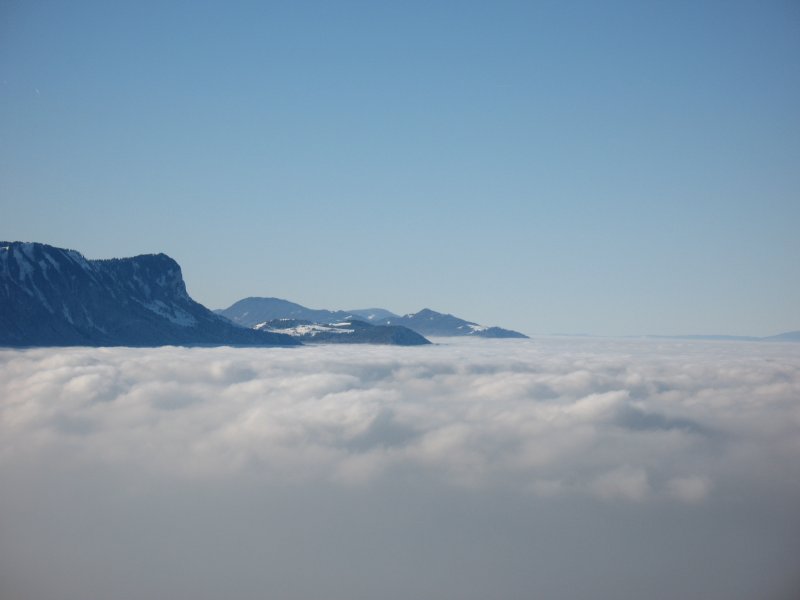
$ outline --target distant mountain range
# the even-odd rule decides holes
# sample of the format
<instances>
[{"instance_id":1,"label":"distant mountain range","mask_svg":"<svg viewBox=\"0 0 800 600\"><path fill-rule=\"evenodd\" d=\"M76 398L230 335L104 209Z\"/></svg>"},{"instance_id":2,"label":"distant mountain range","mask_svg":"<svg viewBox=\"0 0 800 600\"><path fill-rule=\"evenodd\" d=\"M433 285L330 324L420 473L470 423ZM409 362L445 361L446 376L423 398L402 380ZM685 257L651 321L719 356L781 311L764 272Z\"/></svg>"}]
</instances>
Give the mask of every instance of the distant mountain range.
<instances>
[{"instance_id":1,"label":"distant mountain range","mask_svg":"<svg viewBox=\"0 0 800 600\"><path fill-rule=\"evenodd\" d=\"M179 264L165 254L151 254L119 259L89 260L76 251L36 243L0 241L0 347L61 346L132 346L199 345L288 346L304 343L365 343L415 345L431 343L423 336L465 336L489 338L526 338L525 334L498 327L488 327L450 315L427 309L401 316L381 308L360 309L345 311L317 310L276 298L246 298L223 310L211 311L188 296ZM762 338L730 336L645 336L686 339L800 342L800 330Z\"/></svg>"},{"instance_id":2,"label":"distant mountain range","mask_svg":"<svg viewBox=\"0 0 800 600\"><path fill-rule=\"evenodd\" d=\"M707 334L709 335L696 334L688 335L649 335L644 337L659 339L681 339L694 340L717 341L748 341L771 342L800 342L800 331L792 331L770 336L763 337L751 336L718 335Z\"/></svg>"},{"instance_id":3,"label":"distant mountain range","mask_svg":"<svg viewBox=\"0 0 800 600\"><path fill-rule=\"evenodd\" d=\"M453 316L426 309L413 313L400 316L382 308L359 309L344 311L339 310L311 309L290 301L276 298L250 297L239 301L227 308L215 311L237 324L253 328L282 319L297 320L320 324L327 324L362 319L373 325L394 327L399 326L405 327L423 336L467 336L491 338L527 338L523 333L497 327L488 327Z\"/></svg>"},{"instance_id":4,"label":"distant mountain range","mask_svg":"<svg viewBox=\"0 0 800 600\"><path fill-rule=\"evenodd\" d=\"M426 338L406 327L398 326L375 326L361 320L353 319L325 324L312 322L308 320L286 319L275 319L255 325L254 329L258 330L290 335L307 343L359 343L405 345L418 345L431 344Z\"/></svg>"},{"instance_id":5,"label":"distant mountain range","mask_svg":"<svg viewBox=\"0 0 800 600\"><path fill-rule=\"evenodd\" d=\"M37 243L0 242L0 346L73 346L247 345L252 346L298 345L298 341L291 336L240 327L219 316L190 298L186 291L179 265L165 254L143 255L124 259L88 260L78 252Z\"/></svg>"},{"instance_id":6,"label":"distant mountain range","mask_svg":"<svg viewBox=\"0 0 800 600\"><path fill-rule=\"evenodd\" d=\"M775 341L800 342L800 331L790 331L792 332L787 332L776 335L770 336L763 338L759 338L763 341Z\"/></svg>"}]
</instances>

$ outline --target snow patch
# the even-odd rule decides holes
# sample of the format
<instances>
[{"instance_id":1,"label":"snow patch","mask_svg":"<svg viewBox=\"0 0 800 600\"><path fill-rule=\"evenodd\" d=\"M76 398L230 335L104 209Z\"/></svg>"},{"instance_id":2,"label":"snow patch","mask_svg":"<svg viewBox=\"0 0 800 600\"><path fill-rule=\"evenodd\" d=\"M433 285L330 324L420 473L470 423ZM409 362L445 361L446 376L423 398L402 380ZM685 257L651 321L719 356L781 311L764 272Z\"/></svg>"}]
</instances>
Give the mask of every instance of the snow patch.
<instances>
[{"instance_id":1,"label":"snow patch","mask_svg":"<svg viewBox=\"0 0 800 600\"><path fill-rule=\"evenodd\" d=\"M104 334L108 334L107 329L94 323L94 322L90 315L85 306L82 309L86 320L92 328L97 329Z\"/></svg>"},{"instance_id":2,"label":"snow patch","mask_svg":"<svg viewBox=\"0 0 800 600\"><path fill-rule=\"evenodd\" d=\"M91 266L84 256L78 252L74 250L67 250L66 252L67 256L71 259L87 272L91 272L92 270Z\"/></svg>"},{"instance_id":3,"label":"snow patch","mask_svg":"<svg viewBox=\"0 0 800 600\"><path fill-rule=\"evenodd\" d=\"M308 336L313 337L321 333L345 334L354 333L355 330L346 327L351 323L343 323L327 325L315 324L307 324L284 328L278 327L270 326L268 322L263 322L254 326L253 329L284 334L296 337Z\"/></svg>"},{"instance_id":4,"label":"snow patch","mask_svg":"<svg viewBox=\"0 0 800 600\"><path fill-rule=\"evenodd\" d=\"M62 307L62 312L67 321L71 324L75 324L69 310L67 306L65 305L63 306Z\"/></svg>"},{"instance_id":5,"label":"snow patch","mask_svg":"<svg viewBox=\"0 0 800 600\"><path fill-rule=\"evenodd\" d=\"M50 281L48 273L50 265L49 264L46 260L42 259L38 261L38 263L41 269L41 272L45 280Z\"/></svg>"},{"instance_id":6,"label":"snow patch","mask_svg":"<svg viewBox=\"0 0 800 600\"><path fill-rule=\"evenodd\" d=\"M35 247L33 243L30 242L20 243L20 248L25 255L29 258L32 262L34 258L34 251Z\"/></svg>"},{"instance_id":7,"label":"snow patch","mask_svg":"<svg viewBox=\"0 0 800 600\"><path fill-rule=\"evenodd\" d=\"M32 264L29 261L26 255L23 251L18 252L12 252L18 267L20 275L20 281L24 280L26 277L32 279L34 269Z\"/></svg>"},{"instance_id":8,"label":"snow patch","mask_svg":"<svg viewBox=\"0 0 800 600\"><path fill-rule=\"evenodd\" d=\"M152 297L152 293L149 284L145 281L141 279L138 274L134 274L133 279L138 285L140 290L144 293L144 295L148 298ZM131 282L129 284L131 288L136 289L136 286Z\"/></svg>"},{"instance_id":9,"label":"snow patch","mask_svg":"<svg viewBox=\"0 0 800 600\"><path fill-rule=\"evenodd\" d=\"M137 300L143 307L167 319L174 324L184 327L189 327L197 325L197 320L190 314L184 310L176 306L170 306L162 301L158 300L150 302L144 302Z\"/></svg>"},{"instance_id":10,"label":"snow patch","mask_svg":"<svg viewBox=\"0 0 800 600\"><path fill-rule=\"evenodd\" d=\"M30 285L29 287L23 288L26 293L35 298L39 300L44 307L52 314L55 312L41 291L36 285L31 278Z\"/></svg>"},{"instance_id":11,"label":"snow patch","mask_svg":"<svg viewBox=\"0 0 800 600\"><path fill-rule=\"evenodd\" d=\"M54 260L50 254L51 253L45 253L45 258L56 270L60 272L60 266L58 262Z\"/></svg>"}]
</instances>

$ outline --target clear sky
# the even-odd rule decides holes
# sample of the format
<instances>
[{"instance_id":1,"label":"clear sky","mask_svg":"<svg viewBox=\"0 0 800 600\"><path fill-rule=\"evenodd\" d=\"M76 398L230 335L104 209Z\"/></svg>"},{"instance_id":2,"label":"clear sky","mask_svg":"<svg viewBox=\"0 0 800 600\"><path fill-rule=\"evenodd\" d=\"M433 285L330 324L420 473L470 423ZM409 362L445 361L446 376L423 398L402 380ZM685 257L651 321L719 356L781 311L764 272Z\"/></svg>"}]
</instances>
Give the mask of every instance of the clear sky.
<instances>
[{"instance_id":1,"label":"clear sky","mask_svg":"<svg viewBox=\"0 0 800 600\"><path fill-rule=\"evenodd\" d=\"M384 307L399 313L431 308L532 333L719 333L765 335L800 328L800 7L796 0L725 2L14 2L0 1L0 239L39 241L78 249L91 259L164 251L180 262L192 297L214 309L251 295L283 297L316 308Z\"/></svg>"}]
</instances>

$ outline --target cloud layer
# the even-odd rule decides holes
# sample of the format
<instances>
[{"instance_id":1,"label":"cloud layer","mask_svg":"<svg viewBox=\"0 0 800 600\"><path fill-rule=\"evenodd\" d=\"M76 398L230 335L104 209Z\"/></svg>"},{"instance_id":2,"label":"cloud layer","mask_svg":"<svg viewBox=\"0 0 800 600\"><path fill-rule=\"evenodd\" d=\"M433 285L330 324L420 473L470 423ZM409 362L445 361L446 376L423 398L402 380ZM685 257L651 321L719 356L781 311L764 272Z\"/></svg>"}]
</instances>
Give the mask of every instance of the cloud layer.
<instances>
[{"instance_id":1,"label":"cloud layer","mask_svg":"<svg viewBox=\"0 0 800 600\"><path fill-rule=\"evenodd\" d=\"M0 351L0 560L0 576L21 597L140 597L167 592L173 597L255 597L273 584L269 597L499 597L611 597L667 575L678 557L656 550L649 569L638 546L684 532L670 547L727 569L734 587L690 567L678 583L684 597L791 597L799 538L800 464L800 347L791 345L542 339L514 341L467 340L420 348L350 346L289 349L173 348ZM385 552L411 532L430 537L428 550L395 557L365 552L365 544ZM229 564L214 556L212 530L237 531ZM595 547L588 580L570 569L571 558ZM538 557L551 575L528 580L524 557ZM276 571L263 581L252 556L268 557ZM157 566L140 557L149 538L156 556L172 548ZM197 538L174 536L175 522L204 533ZM115 521L112 527L93 530L93 512ZM87 577L86 572L104 563L129 565ZM602 554L605 547L631 563L629 571ZM758 545L754 549L732 548L723 535ZM112 538L127 540L111 561L107 550ZM475 569L484 569L486 589L471 581ZM44 559L57 567L37 576L34 569ZM167 564L184 573L172 579ZM618 529L607 530L608 520L618 519ZM211 582L227 581L225 590L215 589ZM651 598L661 593L642 586ZM366 532L363 519L375 521Z\"/></svg>"}]
</instances>

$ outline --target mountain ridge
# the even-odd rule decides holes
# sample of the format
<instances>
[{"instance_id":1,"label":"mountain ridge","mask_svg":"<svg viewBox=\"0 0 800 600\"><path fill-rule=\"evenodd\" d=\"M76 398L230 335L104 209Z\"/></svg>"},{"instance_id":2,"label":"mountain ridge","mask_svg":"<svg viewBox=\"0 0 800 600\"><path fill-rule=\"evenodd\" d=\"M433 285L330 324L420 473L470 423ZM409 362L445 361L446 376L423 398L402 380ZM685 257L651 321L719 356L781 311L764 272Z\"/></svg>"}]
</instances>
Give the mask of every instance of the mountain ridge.
<instances>
[{"instance_id":1,"label":"mountain ridge","mask_svg":"<svg viewBox=\"0 0 800 600\"><path fill-rule=\"evenodd\" d=\"M312 309L291 301L272 297L248 297L236 302L226 309L219 309L215 312L242 326L254 327L260 323L281 319L291 319L304 320L324 324L361 318L374 325L406 327L423 336L469 336L493 338L528 338L523 333L497 327L488 327L444 313L425 308L417 312L399 316L385 309L376 308L345 311L340 310Z\"/></svg>"}]
</instances>

